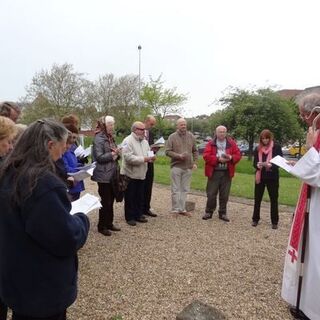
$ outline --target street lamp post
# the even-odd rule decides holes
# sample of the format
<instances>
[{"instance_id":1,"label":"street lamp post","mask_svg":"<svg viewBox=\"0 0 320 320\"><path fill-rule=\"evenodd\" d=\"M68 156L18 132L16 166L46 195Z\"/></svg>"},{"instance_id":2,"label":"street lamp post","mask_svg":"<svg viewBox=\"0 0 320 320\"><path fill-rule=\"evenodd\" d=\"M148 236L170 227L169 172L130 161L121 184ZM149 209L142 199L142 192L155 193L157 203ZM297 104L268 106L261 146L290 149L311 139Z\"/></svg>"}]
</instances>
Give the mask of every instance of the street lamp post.
<instances>
[{"instance_id":1,"label":"street lamp post","mask_svg":"<svg viewBox=\"0 0 320 320\"><path fill-rule=\"evenodd\" d=\"M138 45L139 57L139 76L138 91L139 89L138 95L139 93L138 100L138 108L139 118L141 115L141 102L140 98L141 94L141 49L142 49L141 45Z\"/></svg>"}]
</instances>

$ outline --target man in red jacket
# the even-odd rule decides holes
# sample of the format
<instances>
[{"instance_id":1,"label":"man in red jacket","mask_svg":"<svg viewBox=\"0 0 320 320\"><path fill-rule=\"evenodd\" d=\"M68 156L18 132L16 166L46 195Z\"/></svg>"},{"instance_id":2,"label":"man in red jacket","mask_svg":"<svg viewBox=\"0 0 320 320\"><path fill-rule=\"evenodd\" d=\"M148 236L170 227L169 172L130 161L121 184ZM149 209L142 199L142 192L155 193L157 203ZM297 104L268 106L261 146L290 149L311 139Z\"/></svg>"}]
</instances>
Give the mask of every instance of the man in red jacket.
<instances>
[{"instance_id":1,"label":"man in red jacket","mask_svg":"<svg viewBox=\"0 0 320 320\"><path fill-rule=\"evenodd\" d=\"M217 205L217 196L219 192L219 219L228 222L230 221L227 215L227 205L231 184L231 180L234 175L236 163L240 161L241 157L240 151L234 140L227 136L227 128L224 126L218 126L215 131L215 135L213 140L209 141L205 148L203 156L205 163L205 174L208 178L206 190L207 196L206 210L204 215L202 218L205 220L211 219L214 211Z\"/></svg>"}]
</instances>

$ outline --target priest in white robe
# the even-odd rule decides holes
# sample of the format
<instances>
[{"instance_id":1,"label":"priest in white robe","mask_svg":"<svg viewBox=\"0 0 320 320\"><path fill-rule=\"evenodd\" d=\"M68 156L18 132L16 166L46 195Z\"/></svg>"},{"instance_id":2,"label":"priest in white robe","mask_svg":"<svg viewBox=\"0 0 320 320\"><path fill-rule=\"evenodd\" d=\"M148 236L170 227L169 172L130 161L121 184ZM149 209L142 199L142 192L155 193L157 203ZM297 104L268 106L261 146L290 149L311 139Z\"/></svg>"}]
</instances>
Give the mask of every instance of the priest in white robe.
<instances>
[{"instance_id":1,"label":"priest in white robe","mask_svg":"<svg viewBox=\"0 0 320 320\"><path fill-rule=\"evenodd\" d=\"M302 275L302 284L301 288L299 309L309 318L313 320L320 320L320 152L320 136L319 134L320 122L317 117L320 113L320 95L313 93L303 97L299 105L300 115L310 127L308 132L307 141L308 151L292 168L291 173L301 179L305 184L302 188L290 234L288 246L286 253L281 296L292 306L296 307L298 290L299 276ZM308 222L304 261L302 269L301 265L301 261L303 230ZM307 192L309 187L310 204L308 207ZM305 219L306 210L309 211L309 219ZM300 319L306 319L301 315Z\"/></svg>"}]
</instances>

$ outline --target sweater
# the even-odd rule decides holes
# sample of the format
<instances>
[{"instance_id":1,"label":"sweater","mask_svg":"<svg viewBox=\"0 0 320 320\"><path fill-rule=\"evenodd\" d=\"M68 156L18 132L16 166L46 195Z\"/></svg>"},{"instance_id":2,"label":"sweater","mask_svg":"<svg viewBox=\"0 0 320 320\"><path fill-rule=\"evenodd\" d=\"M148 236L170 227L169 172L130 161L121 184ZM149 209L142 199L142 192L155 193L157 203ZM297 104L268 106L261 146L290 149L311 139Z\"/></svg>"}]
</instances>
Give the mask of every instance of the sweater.
<instances>
[{"instance_id":1,"label":"sweater","mask_svg":"<svg viewBox=\"0 0 320 320\"><path fill-rule=\"evenodd\" d=\"M182 169L192 169L193 165L198 159L198 153L196 145L196 140L193 134L187 131L185 134L181 134L178 130L170 135L167 141L166 146L166 150L165 152L167 156L171 158L171 167L178 167ZM187 154L186 158L182 160L179 156L184 153Z\"/></svg>"}]
</instances>

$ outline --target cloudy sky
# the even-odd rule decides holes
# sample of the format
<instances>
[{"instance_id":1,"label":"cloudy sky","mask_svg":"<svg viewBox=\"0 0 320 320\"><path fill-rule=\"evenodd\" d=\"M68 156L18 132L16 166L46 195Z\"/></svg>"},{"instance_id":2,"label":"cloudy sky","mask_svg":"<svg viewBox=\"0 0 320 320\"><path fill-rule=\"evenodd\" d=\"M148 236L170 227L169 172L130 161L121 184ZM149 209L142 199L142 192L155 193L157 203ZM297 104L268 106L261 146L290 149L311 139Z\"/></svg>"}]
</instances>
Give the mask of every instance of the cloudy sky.
<instances>
[{"instance_id":1,"label":"cloudy sky","mask_svg":"<svg viewBox=\"0 0 320 320\"><path fill-rule=\"evenodd\" d=\"M184 106L187 115L196 115L215 111L214 101L223 95L228 87L250 88L271 86L277 88L301 89L320 84L319 75L320 58L319 23L319 9L320 5L318 0L196 0L160 0L0 0L0 100L16 100L25 95L25 88L30 82L35 73L45 69L50 69L53 63L62 64L66 62L72 64L77 72L85 73L88 79L95 80L100 74L111 73L120 76L127 74L138 74L139 58L138 45L142 45L141 54L141 75L145 81L150 77L157 78L161 73L167 87L177 87L178 92L188 94L189 100Z\"/></svg>"}]
</instances>

